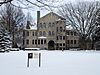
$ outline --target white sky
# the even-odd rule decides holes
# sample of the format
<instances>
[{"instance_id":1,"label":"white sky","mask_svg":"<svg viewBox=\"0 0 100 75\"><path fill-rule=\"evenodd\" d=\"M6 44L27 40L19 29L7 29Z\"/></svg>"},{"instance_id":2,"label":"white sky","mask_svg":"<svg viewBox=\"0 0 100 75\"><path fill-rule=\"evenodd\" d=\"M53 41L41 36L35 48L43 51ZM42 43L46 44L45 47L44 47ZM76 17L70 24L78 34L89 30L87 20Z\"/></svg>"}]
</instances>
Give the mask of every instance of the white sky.
<instances>
[{"instance_id":1,"label":"white sky","mask_svg":"<svg viewBox=\"0 0 100 75\"><path fill-rule=\"evenodd\" d=\"M36 21L37 20L37 11L40 11L40 14L42 16L48 13L48 12L50 12L50 11L44 9L42 9L32 5L33 8L30 9L23 9L24 12L27 15L28 11L31 15L32 16L34 21ZM59 6L60 4L64 4L64 3L70 3L71 1L72 3L76 3L80 1L97 1L97 0L44 0L47 1L47 3L49 3L50 5L56 5L56 6ZM24 3L24 0L22 0L23 2L21 4L18 3L18 1L16 2L17 5L24 6L22 4L28 5ZM60 2L50 3L50 1L59 1ZM30 0L31 2L34 2L35 0ZM56 12L56 9L52 11ZM15 1L15 0L14 0ZM99 0L98 1L99 1ZM13 3L14 3L14 2Z\"/></svg>"}]
</instances>

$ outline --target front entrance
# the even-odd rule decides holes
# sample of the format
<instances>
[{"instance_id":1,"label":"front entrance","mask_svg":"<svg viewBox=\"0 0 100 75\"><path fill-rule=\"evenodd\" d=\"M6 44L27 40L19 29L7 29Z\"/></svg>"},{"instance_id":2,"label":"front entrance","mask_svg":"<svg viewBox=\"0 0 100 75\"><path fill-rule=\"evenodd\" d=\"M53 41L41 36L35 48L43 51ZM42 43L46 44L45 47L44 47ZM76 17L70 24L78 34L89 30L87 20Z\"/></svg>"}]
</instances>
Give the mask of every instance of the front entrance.
<instances>
[{"instance_id":1,"label":"front entrance","mask_svg":"<svg viewBox=\"0 0 100 75\"><path fill-rule=\"evenodd\" d=\"M53 40L50 40L48 43L48 49L50 50L54 50L55 48L55 44Z\"/></svg>"}]
</instances>

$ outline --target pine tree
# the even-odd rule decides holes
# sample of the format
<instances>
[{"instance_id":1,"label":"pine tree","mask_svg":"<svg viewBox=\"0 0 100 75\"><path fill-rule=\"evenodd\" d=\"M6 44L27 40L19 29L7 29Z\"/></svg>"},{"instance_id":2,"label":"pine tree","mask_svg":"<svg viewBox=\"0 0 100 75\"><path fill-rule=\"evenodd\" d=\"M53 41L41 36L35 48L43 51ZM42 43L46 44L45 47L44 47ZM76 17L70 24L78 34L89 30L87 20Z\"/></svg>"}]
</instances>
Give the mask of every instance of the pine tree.
<instances>
[{"instance_id":1,"label":"pine tree","mask_svg":"<svg viewBox=\"0 0 100 75\"><path fill-rule=\"evenodd\" d=\"M4 28L0 27L0 52L4 52L9 51L10 47L11 49L11 43L12 45L11 40L10 33L6 30Z\"/></svg>"}]
</instances>

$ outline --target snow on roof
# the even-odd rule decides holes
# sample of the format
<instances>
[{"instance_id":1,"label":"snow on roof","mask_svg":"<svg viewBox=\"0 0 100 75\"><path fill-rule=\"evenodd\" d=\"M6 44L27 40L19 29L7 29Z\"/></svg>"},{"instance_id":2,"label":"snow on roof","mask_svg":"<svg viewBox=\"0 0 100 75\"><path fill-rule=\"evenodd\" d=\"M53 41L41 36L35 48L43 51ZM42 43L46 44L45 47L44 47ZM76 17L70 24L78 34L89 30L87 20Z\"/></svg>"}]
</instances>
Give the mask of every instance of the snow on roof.
<instances>
[{"instance_id":1,"label":"snow on roof","mask_svg":"<svg viewBox=\"0 0 100 75\"><path fill-rule=\"evenodd\" d=\"M40 36L42 37L37 37L40 39L46 39L48 37Z\"/></svg>"},{"instance_id":2,"label":"snow on roof","mask_svg":"<svg viewBox=\"0 0 100 75\"><path fill-rule=\"evenodd\" d=\"M37 30L37 25L32 25L34 26L30 26L30 29Z\"/></svg>"},{"instance_id":3,"label":"snow on roof","mask_svg":"<svg viewBox=\"0 0 100 75\"><path fill-rule=\"evenodd\" d=\"M72 30L73 29L71 25L67 26L66 25L66 30Z\"/></svg>"}]
</instances>

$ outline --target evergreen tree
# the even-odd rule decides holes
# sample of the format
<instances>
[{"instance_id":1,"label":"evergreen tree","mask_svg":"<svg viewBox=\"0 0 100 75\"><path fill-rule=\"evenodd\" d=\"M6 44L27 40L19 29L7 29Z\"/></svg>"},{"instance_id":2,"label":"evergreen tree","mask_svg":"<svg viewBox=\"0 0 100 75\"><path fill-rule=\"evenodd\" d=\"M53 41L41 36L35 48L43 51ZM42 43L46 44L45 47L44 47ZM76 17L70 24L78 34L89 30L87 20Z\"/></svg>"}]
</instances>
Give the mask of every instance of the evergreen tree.
<instances>
[{"instance_id":1,"label":"evergreen tree","mask_svg":"<svg viewBox=\"0 0 100 75\"><path fill-rule=\"evenodd\" d=\"M11 44L11 38L9 32L1 27L0 28L0 51L3 52L9 51L9 50L11 47L12 42Z\"/></svg>"}]
</instances>

